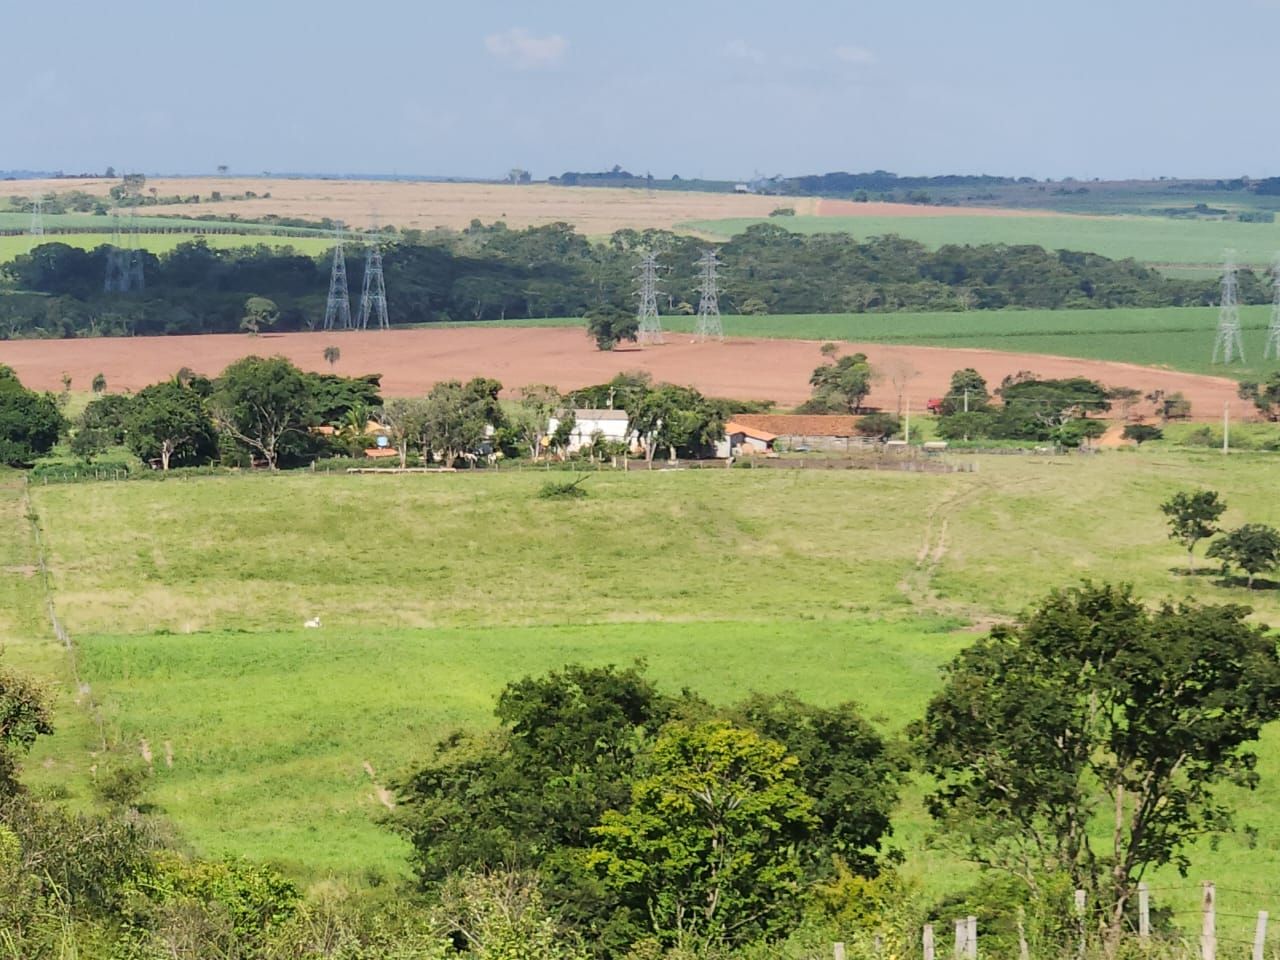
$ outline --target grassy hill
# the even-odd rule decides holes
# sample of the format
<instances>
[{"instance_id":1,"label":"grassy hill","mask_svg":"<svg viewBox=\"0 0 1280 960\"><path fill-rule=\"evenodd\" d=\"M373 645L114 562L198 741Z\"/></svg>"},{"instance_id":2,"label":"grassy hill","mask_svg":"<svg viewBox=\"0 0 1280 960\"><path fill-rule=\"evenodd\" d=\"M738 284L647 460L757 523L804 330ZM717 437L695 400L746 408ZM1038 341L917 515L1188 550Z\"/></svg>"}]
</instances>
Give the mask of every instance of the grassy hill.
<instances>
[{"instance_id":1,"label":"grassy hill","mask_svg":"<svg viewBox=\"0 0 1280 960\"><path fill-rule=\"evenodd\" d=\"M1220 490L1232 506L1225 521L1280 523L1271 487L1272 458L1144 450L1069 459L985 457L975 473L948 474L749 470L599 474L588 480L589 499L572 503L540 500L541 471L398 477L259 476L32 487L32 503L50 548L53 596L77 644L77 677L44 630L20 485L3 488L5 563L0 572L5 660L54 678L61 687L60 731L32 757L27 778L38 788L87 804L91 772L152 756L151 801L198 850L274 859L301 877L377 878L405 873L405 846L379 825L384 788L449 728L491 723L491 698L505 682L573 661L627 663L642 657L662 688L689 687L717 701L737 700L751 690L792 690L819 703L859 700L882 730L896 734L921 711L943 663L995 618L1011 616L1053 587L1088 578L1132 581L1143 594L1251 602L1263 620L1280 623L1280 593L1218 586L1213 575L1182 577L1183 554L1166 536L1157 504L1173 490L1202 484ZM1280 855L1280 731L1269 731L1261 764L1262 789L1241 797L1242 822L1254 828L1197 851L1191 878L1160 877L1170 887L1221 877L1266 889ZM936 892L961 884L973 874L932 841L915 789L907 797L896 828L908 873ZM302 620L318 614L322 630L302 630Z\"/></svg>"},{"instance_id":2,"label":"grassy hill","mask_svg":"<svg viewBox=\"0 0 1280 960\"><path fill-rule=\"evenodd\" d=\"M920 241L933 249L948 244L1035 244L1051 250L1063 249L1095 252L1115 259L1132 258L1142 262L1172 269L1176 275L1215 273L1227 248L1235 248L1239 263L1261 269L1269 265L1280 249L1280 223L1249 223L1224 220L1121 216L927 216L927 212L918 217L806 216L689 221L681 227L719 238L729 238L755 223L768 222L798 233L848 233L860 238L893 234Z\"/></svg>"}]
</instances>

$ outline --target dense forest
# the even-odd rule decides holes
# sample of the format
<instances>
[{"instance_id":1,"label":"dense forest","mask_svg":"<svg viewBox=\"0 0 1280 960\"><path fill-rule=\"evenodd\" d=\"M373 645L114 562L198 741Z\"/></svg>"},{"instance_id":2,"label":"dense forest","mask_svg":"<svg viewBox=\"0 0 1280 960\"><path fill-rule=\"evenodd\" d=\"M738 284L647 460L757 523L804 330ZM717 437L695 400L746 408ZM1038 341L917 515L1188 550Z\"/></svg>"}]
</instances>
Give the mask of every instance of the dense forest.
<instances>
[{"instance_id":1,"label":"dense forest","mask_svg":"<svg viewBox=\"0 0 1280 960\"><path fill-rule=\"evenodd\" d=\"M803 236L769 223L753 226L717 248L723 267L722 306L730 313L821 313L1202 305L1217 302L1216 280L1172 280L1134 261L1025 245L949 245L935 251L893 235L863 241L841 234ZM464 231L407 232L385 247L383 258L391 322L400 324L578 316L605 305L630 308L634 298L635 265L642 251L653 250L662 265L660 309L667 314L692 313L698 297L696 263L706 241L662 231L621 230L603 243L594 243L562 223L519 230L476 222ZM103 292L111 247L88 250L48 242L6 264L0 286L0 338L226 332L242 328L250 299L270 302L261 312L280 330L310 329L322 322L331 260L263 246L217 251L196 240L161 256L138 251L146 290L124 294ZM1246 270L1241 273L1242 302L1268 302L1265 279ZM353 246L346 256L352 292L360 291L364 269L362 249Z\"/></svg>"}]
</instances>

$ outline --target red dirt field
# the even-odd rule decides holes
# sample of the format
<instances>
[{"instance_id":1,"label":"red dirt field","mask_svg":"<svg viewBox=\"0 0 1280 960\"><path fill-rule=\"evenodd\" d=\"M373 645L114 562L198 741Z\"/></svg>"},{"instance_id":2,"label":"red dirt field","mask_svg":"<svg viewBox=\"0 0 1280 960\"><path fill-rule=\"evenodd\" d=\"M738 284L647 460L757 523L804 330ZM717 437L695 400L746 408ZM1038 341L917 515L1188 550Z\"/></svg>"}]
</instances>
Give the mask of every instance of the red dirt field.
<instances>
[{"instance_id":1,"label":"red dirt field","mask_svg":"<svg viewBox=\"0 0 1280 960\"><path fill-rule=\"evenodd\" d=\"M333 371L347 375L380 372L386 396L422 394L437 381L486 375L502 381L509 393L524 385L547 382L563 390L604 382L620 371L646 370L658 381L694 386L710 396L772 400L787 408L809 397L808 377L822 359L815 341L756 339L733 339L723 343L693 343L688 335L669 334L665 345L600 352L578 327L553 328L469 328L251 335L223 335L11 341L0 343L0 361L13 367L26 385L39 390L60 390L64 371L72 378L72 390L87 390L93 377L102 371L111 391L135 390L168 377L184 366L213 377L234 360L252 354L285 356L306 370L327 371L322 352L327 345L338 345L342 356ZM863 350L875 365L915 369L905 390L913 409L922 409L927 398L945 394L953 370L972 365L994 386L1005 376L1027 369L1045 377L1085 376L1109 385L1183 392L1193 403L1193 413L1208 420L1220 416L1224 403L1237 399L1235 381L1126 364L1006 352L874 344L842 344L843 351ZM887 377L876 384L868 403L887 409L896 407L896 391Z\"/></svg>"}]
</instances>

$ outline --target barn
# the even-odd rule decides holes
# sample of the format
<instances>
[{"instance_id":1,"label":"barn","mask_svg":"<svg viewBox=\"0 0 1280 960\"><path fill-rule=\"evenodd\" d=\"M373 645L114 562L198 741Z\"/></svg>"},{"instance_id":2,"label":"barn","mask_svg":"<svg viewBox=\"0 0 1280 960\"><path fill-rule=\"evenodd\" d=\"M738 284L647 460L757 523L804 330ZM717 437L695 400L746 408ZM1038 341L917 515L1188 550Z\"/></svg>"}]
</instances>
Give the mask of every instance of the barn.
<instances>
[{"instance_id":1,"label":"barn","mask_svg":"<svg viewBox=\"0 0 1280 960\"><path fill-rule=\"evenodd\" d=\"M856 428L858 417L846 415L735 414L726 426L726 434L731 435L730 426L742 433L744 443L758 444L765 437L773 437L766 447L780 451L817 451L845 453L876 446L874 439L858 435Z\"/></svg>"}]
</instances>

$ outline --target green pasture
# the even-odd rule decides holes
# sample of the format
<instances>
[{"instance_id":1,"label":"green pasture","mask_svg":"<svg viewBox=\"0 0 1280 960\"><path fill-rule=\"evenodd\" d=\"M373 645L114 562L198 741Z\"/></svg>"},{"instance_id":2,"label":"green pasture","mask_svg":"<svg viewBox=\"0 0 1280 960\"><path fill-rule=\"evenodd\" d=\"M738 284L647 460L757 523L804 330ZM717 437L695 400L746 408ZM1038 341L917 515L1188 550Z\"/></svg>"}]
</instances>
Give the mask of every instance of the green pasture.
<instances>
[{"instance_id":1,"label":"green pasture","mask_svg":"<svg viewBox=\"0 0 1280 960\"><path fill-rule=\"evenodd\" d=\"M118 221L109 215L85 213L42 214L42 221L46 230L98 232L110 232L117 222L123 227L132 222L139 230L148 231L200 228L215 230L227 230L249 234L293 233L327 236L330 232L315 228L278 227L272 224L257 224L234 218L222 219L199 219L174 215L140 214L130 221L127 208L122 208ZM31 225L31 214L24 212L0 212L0 231L28 231ZM158 209L181 210L180 206L149 207L141 209Z\"/></svg>"},{"instance_id":2,"label":"green pasture","mask_svg":"<svg viewBox=\"0 0 1280 960\"><path fill-rule=\"evenodd\" d=\"M543 501L541 471L384 477L304 474L33 486L30 493L50 550L57 609L77 640L80 676L92 694L79 705L65 654L45 640L18 485L6 487L0 626L7 662L45 675L59 685L61 730L32 756L27 779L39 790L86 805L92 770L141 761L144 740L155 770L147 797L197 851L274 859L305 880L404 875L405 845L378 823L385 810L377 791L425 755L444 730L491 724L492 696L508 681L570 662L627 663L642 657L659 685L727 703L756 690L792 690L816 702L860 701L876 724L893 735L920 713L944 662L994 619L1012 616L1052 588L1088 578L1131 581L1142 594L1251 603L1263 621L1280 623L1280 592L1222 586L1203 559L1198 576L1184 576L1185 554L1166 538L1158 503L1176 489L1210 485L1230 502L1225 523L1280 523L1273 491L1274 455L1198 453L1154 446L1082 457L971 457L977 472L949 474L754 470L644 471L592 475L582 502ZM1239 797L1243 830L1197 851L1191 876L1153 878L1192 908L1199 878L1267 890L1280 859L1280 739L1270 730L1261 755L1262 789ZM973 874L932 836L916 785L907 793L895 832L910 874L935 893L964 884ZM301 629L311 616L322 617L321 630Z\"/></svg>"},{"instance_id":3,"label":"green pasture","mask_svg":"<svg viewBox=\"0 0 1280 960\"><path fill-rule=\"evenodd\" d=\"M1261 269L1269 265L1280 249L1280 223L1243 223L1238 221L1174 219L1163 217L1108 216L973 216L865 217L857 216L761 218L741 218L686 222L680 228L728 239L754 224L768 222L798 234L847 233L861 239L892 234L923 242L931 249L950 244L1034 244L1053 250L1091 251L1116 259L1130 258L1154 265L1215 265L1221 263L1225 249L1234 248L1239 263Z\"/></svg>"},{"instance_id":4,"label":"green pasture","mask_svg":"<svg viewBox=\"0 0 1280 960\"><path fill-rule=\"evenodd\" d=\"M331 249L332 241L323 237L276 236L264 233L221 234L139 233L136 238L139 247L156 254L163 254L171 251L181 244L201 240L211 248L228 249L265 245L275 248L291 247L302 254L319 255ZM42 242L59 243L90 250L110 243L112 235L101 233L45 235ZM33 237L24 235L0 236L0 263L6 263L31 250Z\"/></svg>"}]
</instances>

